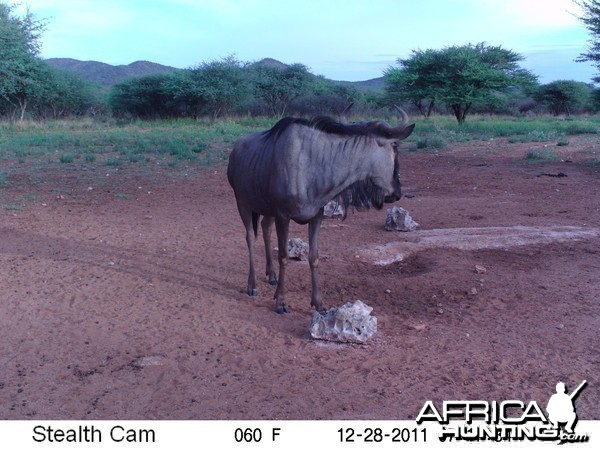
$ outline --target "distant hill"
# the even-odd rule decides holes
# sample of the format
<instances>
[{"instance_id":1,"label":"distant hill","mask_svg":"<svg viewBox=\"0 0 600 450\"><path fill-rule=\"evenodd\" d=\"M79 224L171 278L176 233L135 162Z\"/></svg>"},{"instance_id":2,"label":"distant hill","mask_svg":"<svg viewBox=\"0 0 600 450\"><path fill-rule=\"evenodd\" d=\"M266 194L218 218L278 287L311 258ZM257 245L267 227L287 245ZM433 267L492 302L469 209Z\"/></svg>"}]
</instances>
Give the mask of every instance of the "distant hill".
<instances>
[{"instance_id":1,"label":"distant hill","mask_svg":"<svg viewBox=\"0 0 600 450\"><path fill-rule=\"evenodd\" d=\"M348 86L352 86L356 87L359 91L364 91L383 90L385 87L385 77L380 77L378 78L355 82L331 80L335 83ZM252 63L252 66L264 66L280 68L284 68L288 66L288 65L277 60L270 58L265 58L256 62Z\"/></svg>"},{"instance_id":2,"label":"distant hill","mask_svg":"<svg viewBox=\"0 0 600 450\"><path fill-rule=\"evenodd\" d=\"M98 84L103 87L107 88L128 78L137 77L159 73L172 72L178 70L176 68L146 61L137 61L127 65L120 65L116 66L96 61L84 61L68 58L50 58L45 61L51 66L77 74L82 78Z\"/></svg>"},{"instance_id":3,"label":"distant hill","mask_svg":"<svg viewBox=\"0 0 600 450\"><path fill-rule=\"evenodd\" d=\"M250 65L253 66L261 66L274 67L279 69L283 69L287 67L288 67L288 65L277 60L270 58L265 58L263 59L255 62Z\"/></svg>"},{"instance_id":4,"label":"distant hill","mask_svg":"<svg viewBox=\"0 0 600 450\"><path fill-rule=\"evenodd\" d=\"M116 66L96 61L84 61L68 58L51 58L46 60L51 66L74 73L86 80L96 83L105 88L109 88L115 84L132 77L139 77L159 73L171 72L180 70L172 67L146 61L137 61L127 65L120 65ZM363 81L356 82L342 81L334 81L344 85L353 86L362 91L377 90L381 90L385 87L384 78L382 77ZM273 67L284 68L288 65L272 58L265 58L252 64Z\"/></svg>"},{"instance_id":5,"label":"distant hill","mask_svg":"<svg viewBox=\"0 0 600 450\"><path fill-rule=\"evenodd\" d=\"M385 87L385 77L378 77L380 78L369 79L369 80L353 82L345 81L335 81L338 83L344 85L352 86L356 87L359 91L366 91L383 90Z\"/></svg>"}]
</instances>

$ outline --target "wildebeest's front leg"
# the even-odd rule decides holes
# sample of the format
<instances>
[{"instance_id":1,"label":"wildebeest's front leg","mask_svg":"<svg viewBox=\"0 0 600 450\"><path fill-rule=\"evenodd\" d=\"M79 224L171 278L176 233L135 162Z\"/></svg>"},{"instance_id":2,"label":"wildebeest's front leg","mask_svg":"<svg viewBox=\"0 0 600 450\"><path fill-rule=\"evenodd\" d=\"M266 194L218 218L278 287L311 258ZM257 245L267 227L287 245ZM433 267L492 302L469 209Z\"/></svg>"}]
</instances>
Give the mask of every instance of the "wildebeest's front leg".
<instances>
[{"instance_id":1,"label":"wildebeest's front leg","mask_svg":"<svg viewBox=\"0 0 600 450\"><path fill-rule=\"evenodd\" d=\"M275 312L281 314L288 312L288 307L284 300L285 288L285 271L289 260L288 251L289 218L276 217L275 221L278 244L279 279L276 291L274 297L276 304Z\"/></svg>"},{"instance_id":2,"label":"wildebeest's front leg","mask_svg":"<svg viewBox=\"0 0 600 450\"><path fill-rule=\"evenodd\" d=\"M272 225L274 220L273 217L266 216L261 220L261 225L266 255L266 275L268 279L269 284L274 285L278 285L277 277L273 267L271 244L271 235Z\"/></svg>"},{"instance_id":3,"label":"wildebeest's front leg","mask_svg":"<svg viewBox=\"0 0 600 450\"><path fill-rule=\"evenodd\" d=\"M322 208L317 216L314 217L309 223L309 261L311 272L312 289L311 298L311 306L314 306L316 310L320 312L326 309L320 295L317 271L319 259L318 258L318 239L324 210Z\"/></svg>"},{"instance_id":4,"label":"wildebeest's front leg","mask_svg":"<svg viewBox=\"0 0 600 450\"><path fill-rule=\"evenodd\" d=\"M248 249L249 263L249 269L247 289L247 294L250 296L254 296L258 295L256 285L254 265L254 232L252 220L252 211L238 204L238 209L246 231L246 241Z\"/></svg>"}]
</instances>

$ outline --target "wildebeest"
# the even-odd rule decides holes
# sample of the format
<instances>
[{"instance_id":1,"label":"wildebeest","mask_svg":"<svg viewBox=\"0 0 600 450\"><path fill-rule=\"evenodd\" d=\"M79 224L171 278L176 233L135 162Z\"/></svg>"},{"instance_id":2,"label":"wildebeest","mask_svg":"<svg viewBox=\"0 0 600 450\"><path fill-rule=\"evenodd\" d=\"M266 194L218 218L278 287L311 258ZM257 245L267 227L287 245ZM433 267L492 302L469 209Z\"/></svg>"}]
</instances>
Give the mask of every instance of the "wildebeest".
<instances>
[{"instance_id":1,"label":"wildebeest","mask_svg":"<svg viewBox=\"0 0 600 450\"><path fill-rule=\"evenodd\" d=\"M274 297L278 314L287 312L288 308L284 299L286 266L288 262L288 232L290 219L300 224L309 224L309 261L312 282L311 305L318 311L325 311L325 306L320 296L317 277L318 255L318 238L324 207L332 198L341 201L345 212L351 207L381 209L384 203L392 203L400 198L398 142L412 133L415 124L408 126L408 115L398 107L403 120L396 128L380 121L347 124L323 117L310 120L291 117L283 118L269 130L242 137L235 144L229 158L227 176L235 194L238 210L245 227L249 256L248 295L257 295L254 266L253 241L256 236L260 215L266 254L266 274L270 284L278 284ZM278 245L279 281L273 268L270 244L271 227L275 221Z\"/></svg>"}]
</instances>

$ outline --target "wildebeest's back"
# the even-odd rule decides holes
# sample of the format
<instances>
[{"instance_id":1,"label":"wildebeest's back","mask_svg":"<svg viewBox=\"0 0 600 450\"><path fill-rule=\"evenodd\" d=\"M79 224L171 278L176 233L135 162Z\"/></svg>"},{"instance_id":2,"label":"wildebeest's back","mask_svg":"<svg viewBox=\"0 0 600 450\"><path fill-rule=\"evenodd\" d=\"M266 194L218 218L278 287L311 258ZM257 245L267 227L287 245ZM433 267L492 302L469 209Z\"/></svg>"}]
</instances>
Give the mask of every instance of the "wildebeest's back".
<instances>
[{"instance_id":1,"label":"wildebeest's back","mask_svg":"<svg viewBox=\"0 0 600 450\"><path fill-rule=\"evenodd\" d=\"M330 164L323 160L324 151L322 147L326 144L320 139L321 133L301 123L292 122L293 118L282 119L286 128L280 129L278 123L272 130L247 136L237 141L230 156L228 172L229 180L234 190L238 204L262 215L289 217L300 223L304 223L314 217L320 208L332 198L335 193L330 192L332 181Z\"/></svg>"}]
</instances>

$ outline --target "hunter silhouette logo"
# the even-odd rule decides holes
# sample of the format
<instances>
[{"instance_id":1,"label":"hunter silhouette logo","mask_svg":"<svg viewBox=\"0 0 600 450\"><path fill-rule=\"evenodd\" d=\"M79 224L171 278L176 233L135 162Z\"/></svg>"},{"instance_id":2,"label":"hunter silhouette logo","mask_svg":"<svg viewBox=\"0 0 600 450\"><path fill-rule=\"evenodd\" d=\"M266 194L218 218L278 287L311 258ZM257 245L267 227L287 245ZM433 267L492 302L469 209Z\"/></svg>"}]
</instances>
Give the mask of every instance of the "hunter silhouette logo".
<instances>
[{"instance_id":1,"label":"hunter silhouette logo","mask_svg":"<svg viewBox=\"0 0 600 450\"><path fill-rule=\"evenodd\" d=\"M577 420L576 409L575 411L574 401L581 391L586 386L587 382L585 379L571 394L566 394L566 385L562 382L557 383L556 388L556 393L551 396L547 406L548 418L555 428L559 429L561 423L565 424L564 429L566 433L570 434L574 433L573 429Z\"/></svg>"},{"instance_id":2,"label":"hunter silhouette logo","mask_svg":"<svg viewBox=\"0 0 600 450\"><path fill-rule=\"evenodd\" d=\"M587 384L586 379L569 394L564 383L559 381L556 386L556 393L551 396L546 407L547 416L536 401L506 400L501 402L478 400L454 400L442 402L442 406L439 410L432 401L426 401L416 419L417 425L427 420L439 423L442 427L439 437L441 442L456 440L479 441L489 440L496 441L521 441L526 440L559 441L560 444L568 442L588 442L590 437L586 434L575 434L574 428L578 418L574 404L575 400Z\"/></svg>"}]
</instances>

